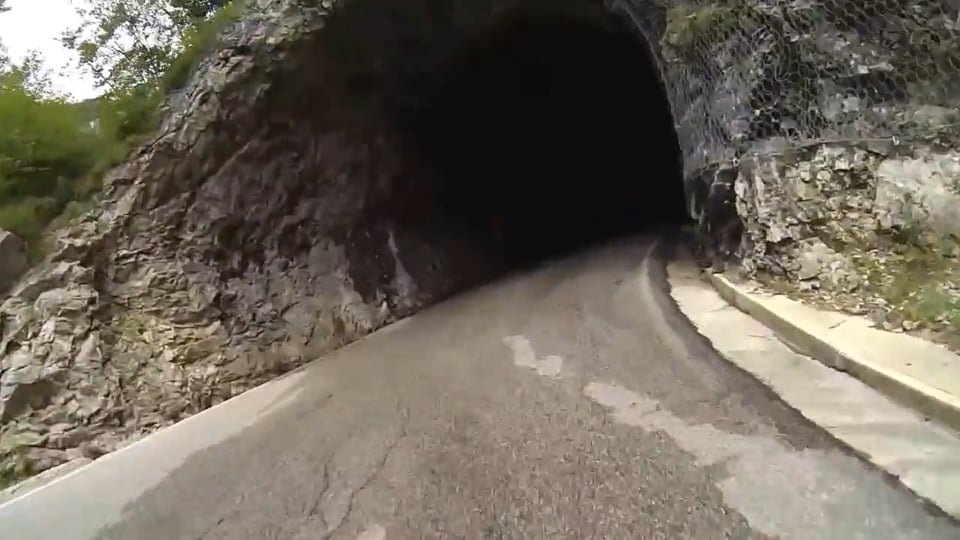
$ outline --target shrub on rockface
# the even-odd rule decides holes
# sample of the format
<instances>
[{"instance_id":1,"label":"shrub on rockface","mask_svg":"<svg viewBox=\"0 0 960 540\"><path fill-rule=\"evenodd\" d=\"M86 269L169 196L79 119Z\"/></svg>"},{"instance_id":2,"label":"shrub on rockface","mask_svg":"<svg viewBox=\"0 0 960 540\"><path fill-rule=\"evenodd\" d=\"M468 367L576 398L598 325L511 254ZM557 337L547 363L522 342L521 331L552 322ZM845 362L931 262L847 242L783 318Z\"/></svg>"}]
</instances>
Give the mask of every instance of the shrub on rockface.
<instances>
[{"instance_id":1,"label":"shrub on rockface","mask_svg":"<svg viewBox=\"0 0 960 540\"><path fill-rule=\"evenodd\" d=\"M34 245L45 225L71 201L85 194L87 190L83 180L95 163L106 143L91 123L84 121L78 107L60 96L38 93L31 90L18 67L0 75L0 116L4 121L4 128L0 133L0 228L12 231Z\"/></svg>"}]
</instances>

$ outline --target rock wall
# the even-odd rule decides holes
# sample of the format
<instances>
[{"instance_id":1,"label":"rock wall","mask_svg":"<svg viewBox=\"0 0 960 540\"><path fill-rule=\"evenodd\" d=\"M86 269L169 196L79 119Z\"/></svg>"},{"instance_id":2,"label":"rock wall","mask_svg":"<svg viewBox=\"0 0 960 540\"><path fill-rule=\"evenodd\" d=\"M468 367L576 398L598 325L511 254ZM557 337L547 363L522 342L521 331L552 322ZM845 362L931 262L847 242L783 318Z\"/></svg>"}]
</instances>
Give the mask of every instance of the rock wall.
<instances>
[{"instance_id":1,"label":"rock wall","mask_svg":"<svg viewBox=\"0 0 960 540\"><path fill-rule=\"evenodd\" d=\"M816 206L822 220L849 221L858 238L896 234L902 217L892 218L888 201L892 193L923 192L895 210L902 215L924 215L940 224L934 229L939 233L955 213L956 172L951 164L958 146L948 114L960 104L960 54L956 4L948 1L894 2L865 6L855 0L785 1L753 0L607 0L608 5L627 14L658 48L658 56L670 96L684 159L691 213L699 218L706 245L721 259L737 255L750 273L767 272L796 281L796 274L785 269L797 266L805 247L821 236L827 244L842 241L842 235L814 220L782 236L783 224L768 216L778 213L794 224L805 219L797 205ZM828 154L840 147L865 149L850 155L858 169L874 167L873 158L914 155L914 161L886 161L878 181L880 193L864 193L860 186L836 177L804 188L804 200L783 186L783 170L817 163L818 147ZM838 207L823 204L838 197L849 199L877 199L870 206ZM913 226L927 226L909 218Z\"/></svg>"},{"instance_id":2,"label":"rock wall","mask_svg":"<svg viewBox=\"0 0 960 540\"><path fill-rule=\"evenodd\" d=\"M186 89L171 99L168 116L154 139L108 177L101 207L58 236L56 251L15 285L0 307L0 484L78 457L94 457L236 394L493 273L497 264L445 232L418 221L418 193L405 191L410 175L430 174L406 157L403 139L389 127L396 108L416 107L416 94L403 86L431 68L442 50L508 9L577 9L594 1L356 0L336 7L331 0L251 0L244 18L225 32L219 48L205 60ZM805 288L852 298L875 279L871 269L881 251L903 258L894 240L909 228L922 246L957 234L958 158L952 124L943 117L957 94L953 43L957 10L938 2L888 2L880 12L849 0L814 2L608 0L605 7L625 14L648 41L661 66L683 150L690 208L716 253L739 255L749 272L773 274ZM872 247L888 236L893 243L884 251Z\"/></svg>"},{"instance_id":3,"label":"rock wall","mask_svg":"<svg viewBox=\"0 0 960 540\"><path fill-rule=\"evenodd\" d=\"M248 389L491 274L495 264L442 230L418 226L415 217L397 211L417 207L403 202L404 175L422 173L408 160L397 160L400 143L383 122L381 98L394 73L369 73L360 69L377 64L363 55L397 49L381 44L365 49L340 34L350 27L372 40L425 35L426 15L377 27L367 11L330 13L331 4L285 0L261 0L223 36L221 47L203 63L186 91L172 98L167 118L155 138L108 178L101 208L58 236L56 251L14 287L0 306L0 480L8 482L78 457L94 457ZM361 77L374 78L377 88L356 92L347 87Z\"/></svg>"},{"instance_id":4,"label":"rock wall","mask_svg":"<svg viewBox=\"0 0 960 540\"><path fill-rule=\"evenodd\" d=\"M257 385L499 271L501 261L426 218L424 194L415 190L431 172L406 153L406 141L391 128L395 116L418 107L415 82L468 34L484 28L497 14L517 6L539 10L538 0L457 2L368 0L335 6L333 2L304 0L250 0L243 18L223 33L218 49L205 59L184 91L170 98L166 118L154 138L106 178L102 204L65 231L58 231L53 252L13 287L0 306L0 485L74 459L94 458ZM583 8L583 1L545 1L551 11Z\"/></svg>"},{"instance_id":5,"label":"rock wall","mask_svg":"<svg viewBox=\"0 0 960 540\"><path fill-rule=\"evenodd\" d=\"M807 1L724 0L668 2L660 52L684 154L691 207L715 259L737 258L744 272L792 294L835 308L870 315L891 330L927 329L927 335L960 346L960 309L957 217L960 210L960 178L956 164L960 156L957 118L960 90L960 57L957 4L947 1L896 2L868 5L850 0ZM644 3L619 0L623 9L631 10Z\"/></svg>"}]
</instances>

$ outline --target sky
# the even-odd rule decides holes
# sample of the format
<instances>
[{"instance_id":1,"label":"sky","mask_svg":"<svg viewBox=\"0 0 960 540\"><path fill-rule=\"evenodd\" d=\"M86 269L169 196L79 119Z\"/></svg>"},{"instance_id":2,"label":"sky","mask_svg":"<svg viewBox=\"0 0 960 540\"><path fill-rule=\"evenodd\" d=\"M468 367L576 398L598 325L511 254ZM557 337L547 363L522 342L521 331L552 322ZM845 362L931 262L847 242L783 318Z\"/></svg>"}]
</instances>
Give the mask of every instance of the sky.
<instances>
[{"instance_id":1,"label":"sky","mask_svg":"<svg viewBox=\"0 0 960 540\"><path fill-rule=\"evenodd\" d=\"M57 90L68 93L79 100L95 97L98 93L91 78L83 73L76 67L77 57L61 45L58 38L64 30L78 25L80 21L74 7L85 0L8 0L7 6L12 9L0 15L0 40L6 48L11 59L20 60L31 50L39 50L46 61L46 67L54 73L53 81Z\"/></svg>"}]
</instances>

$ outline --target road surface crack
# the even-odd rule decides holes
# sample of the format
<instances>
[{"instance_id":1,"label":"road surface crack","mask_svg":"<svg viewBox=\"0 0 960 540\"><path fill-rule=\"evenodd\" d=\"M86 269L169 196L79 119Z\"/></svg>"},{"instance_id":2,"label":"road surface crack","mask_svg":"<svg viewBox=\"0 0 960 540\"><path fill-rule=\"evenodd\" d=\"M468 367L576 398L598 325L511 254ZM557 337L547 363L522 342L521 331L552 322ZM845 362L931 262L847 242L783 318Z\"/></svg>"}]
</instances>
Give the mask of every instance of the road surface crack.
<instances>
[{"instance_id":1,"label":"road surface crack","mask_svg":"<svg viewBox=\"0 0 960 540\"><path fill-rule=\"evenodd\" d=\"M356 496L370 486L376 478L378 478L384 470L389 459L401 441L402 441L408 436L409 414L409 409L404 406L398 406L398 410L401 418L401 427L398 433L387 446L381 458L374 467L371 472L358 487L350 492L345 511L335 525L331 528L328 527L328 532L322 536L322 540L327 540L337 533L345 522L346 523L353 511L354 503Z\"/></svg>"},{"instance_id":2,"label":"road surface crack","mask_svg":"<svg viewBox=\"0 0 960 540\"><path fill-rule=\"evenodd\" d=\"M203 540L208 537L209 534L225 522L229 516L233 514L233 511L227 514L222 516L215 522L198 535L195 540Z\"/></svg>"},{"instance_id":3,"label":"road surface crack","mask_svg":"<svg viewBox=\"0 0 960 540\"><path fill-rule=\"evenodd\" d=\"M325 530L328 526L320 509L324 498L327 494L330 486L329 473L329 468L335 454L331 454L323 465L322 470L321 483L322 489L305 516L304 521L308 521L316 517L321 520Z\"/></svg>"}]
</instances>

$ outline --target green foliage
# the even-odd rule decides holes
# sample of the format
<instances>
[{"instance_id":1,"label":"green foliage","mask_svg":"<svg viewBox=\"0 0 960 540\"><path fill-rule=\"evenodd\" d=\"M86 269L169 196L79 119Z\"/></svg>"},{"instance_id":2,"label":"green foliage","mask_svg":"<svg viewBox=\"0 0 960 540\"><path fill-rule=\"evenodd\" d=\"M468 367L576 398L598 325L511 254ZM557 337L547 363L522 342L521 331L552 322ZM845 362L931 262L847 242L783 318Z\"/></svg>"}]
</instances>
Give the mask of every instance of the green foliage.
<instances>
[{"instance_id":1,"label":"green foliage","mask_svg":"<svg viewBox=\"0 0 960 540\"><path fill-rule=\"evenodd\" d=\"M210 15L228 7L231 3L231 0L170 0L170 4L172 8L182 13L190 20L204 20Z\"/></svg>"},{"instance_id":2,"label":"green foliage","mask_svg":"<svg viewBox=\"0 0 960 540\"><path fill-rule=\"evenodd\" d=\"M0 116L4 121L4 128L0 133L0 227L15 232L30 242L38 237L44 225L70 201L76 198L76 180L86 174L95 162L98 151L102 144L101 138L89 124L84 122L77 107L60 97L38 94L27 82L32 78L21 66L0 75Z\"/></svg>"},{"instance_id":3,"label":"green foliage","mask_svg":"<svg viewBox=\"0 0 960 540\"><path fill-rule=\"evenodd\" d=\"M877 245L883 257L864 257L856 262L865 276L868 289L888 302L889 310L884 314L887 319L913 322L924 328L940 333L939 337L955 348L960 347L960 293L955 286L960 280L960 268L954 254L958 246L955 238L939 238L940 244L932 244L913 231L890 238L881 237Z\"/></svg>"},{"instance_id":4,"label":"green foliage","mask_svg":"<svg viewBox=\"0 0 960 540\"><path fill-rule=\"evenodd\" d=\"M153 89L142 86L123 92L109 92L102 97L99 102L99 117L101 130L118 142L136 144L139 137L153 129L161 113L163 94Z\"/></svg>"},{"instance_id":5,"label":"green foliage","mask_svg":"<svg viewBox=\"0 0 960 540\"><path fill-rule=\"evenodd\" d=\"M14 65L4 59L0 44L0 118L4 119L0 136L0 228L13 231L29 243L33 256L39 255L43 233L52 220L57 226L93 208L88 201L99 191L102 174L123 160L159 123L167 94L184 86L202 58L215 44L220 31L238 17L239 4L228 0L93 0L84 7L85 25L66 36L63 42L80 53L82 63L108 91L97 99L74 103L55 93L39 56L33 55ZM5 2L0 0L0 14Z\"/></svg>"},{"instance_id":6,"label":"green foliage","mask_svg":"<svg viewBox=\"0 0 960 540\"><path fill-rule=\"evenodd\" d=\"M127 148L137 145L144 136L152 131L161 119L164 101L169 94L184 87L202 59L215 45L219 33L239 16L239 1L228 2L213 13L204 13L204 18L196 19L182 30L179 40L180 48L169 56L161 75L155 79L143 78L143 82L132 86L123 82L111 86L111 90L100 99L98 116L102 131ZM105 162L112 165L124 152L120 151L120 156L114 155ZM198 4L207 9L212 4L213 0L205 0ZM141 77L128 77L124 81L139 79Z\"/></svg>"},{"instance_id":7,"label":"green foliage","mask_svg":"<svg viewBox=\"0 0 960 540\"><path fill-rule=\"evenodd\" d=\"M98 82L116 92L125 92L160 82L186 46L183 39L220 12L230 8L230 0L92 0L77 9L82 21L80 26L65 32L62 38L65 45L78 52L81 65L89 70Z\"/></svg>"},{"instance_id":8,"label":"green foliage","mask_svg":"<svg viewBox=\"0 0 960 540\"><path fill-rule=\"evenodd\" d=\"M66 44L77 49L81 55L81 63L92 70L110 90L100 99L99 118L102 131L127 146L136 145L144 135L152 131L162 117L162 106L168 94L183 87L205 54L212 49L220 32L239 16L241 1L219 0L136 0L140 10L135 16L124 4L130 0L99 0L100 18L87 22L96 28L97 41L64 40ZM111 39L118 26L124 28L125 35L140 35L141 40L120 53L115 52ZM164 16L158 19L142 18L142 14L157 10L162 3ZM163 51L148 44L166 38Z\"/></svg>"}]
</instances>

